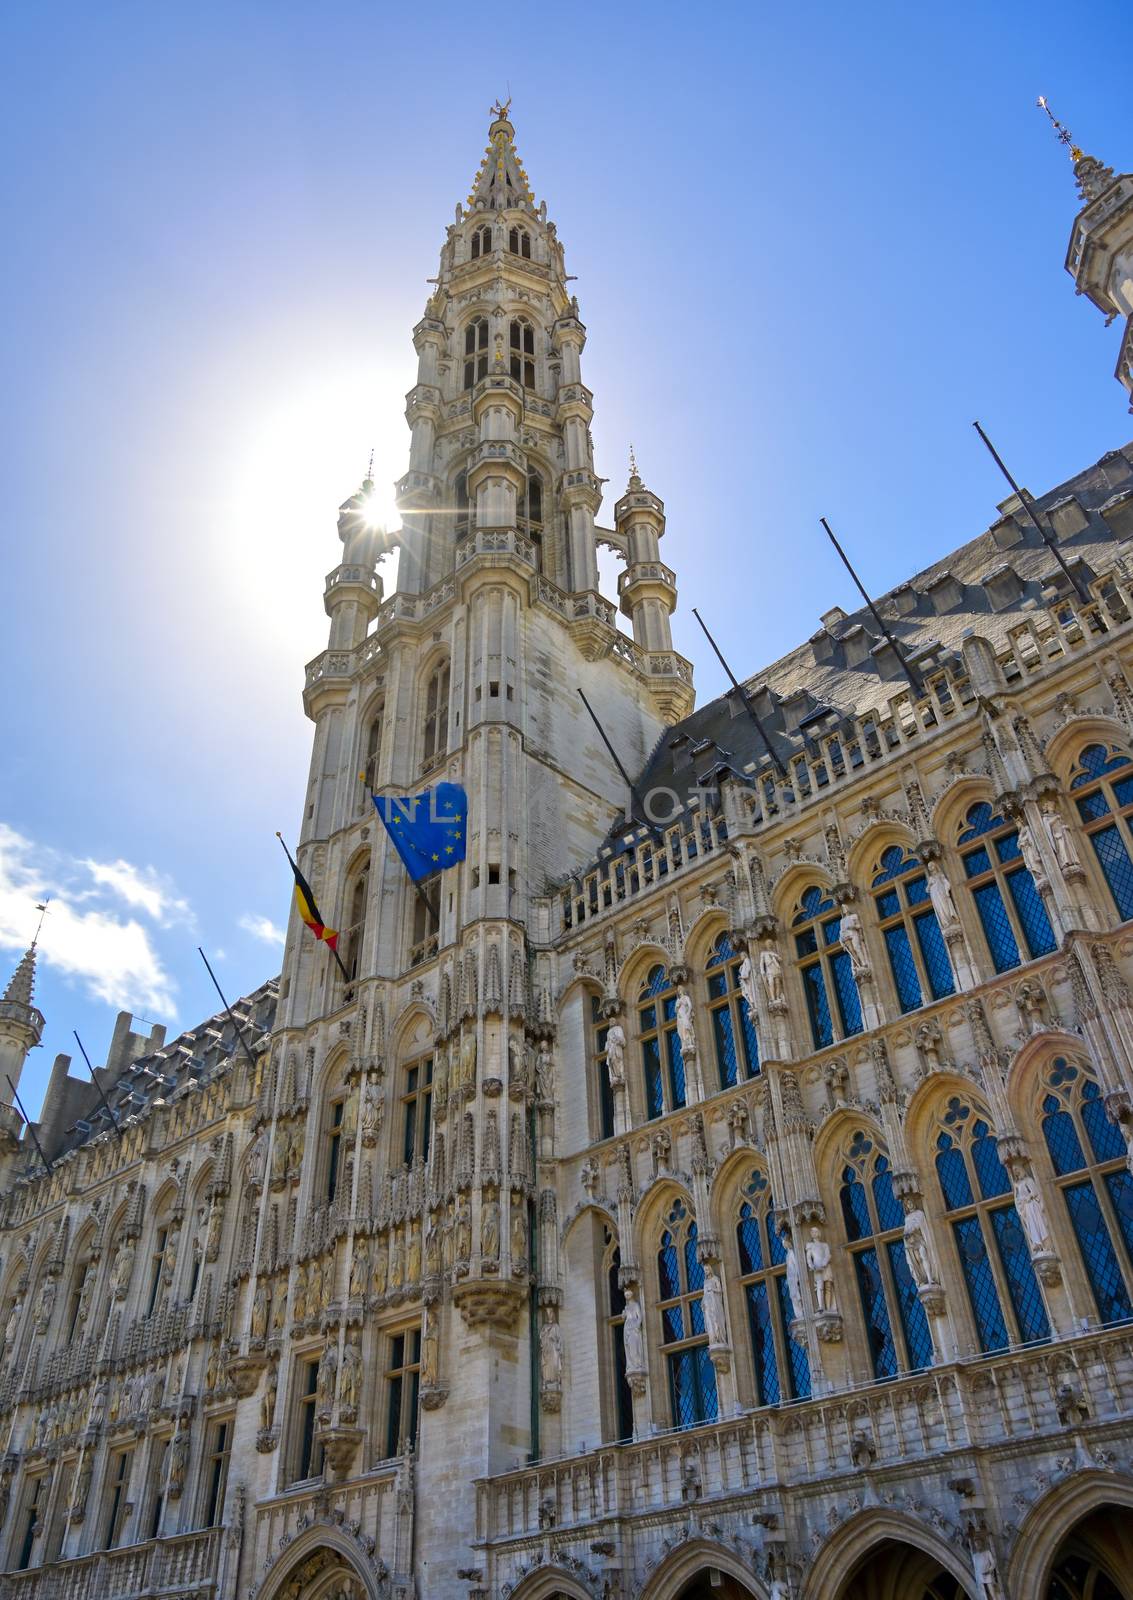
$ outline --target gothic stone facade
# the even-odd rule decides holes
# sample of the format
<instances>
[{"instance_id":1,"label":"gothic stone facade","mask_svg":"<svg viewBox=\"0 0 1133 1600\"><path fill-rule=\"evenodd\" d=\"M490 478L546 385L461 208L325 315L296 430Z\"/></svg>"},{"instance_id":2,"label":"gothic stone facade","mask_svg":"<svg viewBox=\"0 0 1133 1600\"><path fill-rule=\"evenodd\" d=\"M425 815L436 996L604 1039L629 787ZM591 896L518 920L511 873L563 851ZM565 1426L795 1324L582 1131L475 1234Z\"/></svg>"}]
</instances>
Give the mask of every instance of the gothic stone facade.
<instances>
[{"instance_id":1,"label":"gothic stone facade","mask_svg":"<svg viewBox=\"0 0 1133 1600\"><path fill-rule=\"evenodd\" d=\"M534 199L501 111L470 197L448 230L435 292L419 325L398 590L384 598L363 491L341 509L342 560L328 577L329 648L306 669L314 745L298 857L340 939L347 980L293 915L281 975L223 1015L170 1043L119 1033L103 1080L118 1129L60 1058L38 1132L54 1170L43 1175L10 1105L2 1111L0 1592L7 1600L230 1599L659 1600L711 1590L763 1600L993 1600L1133 1592L1133 567L1133 447L1114 452L1036 502L1007 501L995 526L881 600L900 657L868 616L829 611L812 640L747 683L762 734L733 695L692 713L691 671L671 646L674 574L660 559L664 506L635 473L603 528L580 359L585 337L553 225ZM359 769L379 791L402 794L443 775L470 793L468 859L417 898L370 807ZM14 1076L40 1033L31 950L0 1005L0 1051ZM598 544L624 559L619 595L632 640L597 590ZM632 802L580 702L581 686L638 783Z\"/></svg>"}]
</instances>

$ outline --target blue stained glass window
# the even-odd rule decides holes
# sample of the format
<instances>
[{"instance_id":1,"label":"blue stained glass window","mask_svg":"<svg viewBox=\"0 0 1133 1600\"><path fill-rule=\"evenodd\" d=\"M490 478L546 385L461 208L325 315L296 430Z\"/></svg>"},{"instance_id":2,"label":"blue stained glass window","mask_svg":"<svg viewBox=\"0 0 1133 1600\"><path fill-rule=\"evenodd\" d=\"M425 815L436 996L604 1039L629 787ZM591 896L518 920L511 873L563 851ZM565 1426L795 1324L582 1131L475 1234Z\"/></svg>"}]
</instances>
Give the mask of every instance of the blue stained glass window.
<instances>
[{"instance_id":1,"label":"blue stained glass window","mask_svg":"<svg viewBox=\"0 0 1133 1600\"><path fill-rule=\"evenodd\" d=\"M886 918L897 914L900 909L900 901L896 890L889 890L877 897L876 902L879 917Z\"/></svg>"},{"instance_id":2,"label":"blue stained glass window","mask_svg":"<svg viewBox=\"0 0 1133 1600\"><path fill-rule=\"evenodd\" d=\"M1120 916L1123 921L1133 917L1133 863L1116 824L1114 823L1090 834L1090 838Z\"/></svg>"},{"instance_id":3,"label":"blue stained glass window","mask_svg":"<svg viewBox=\"0 0 1133 1600\"><path fill-rule=\"evenodd\" d=\"M726 1005L713 1010L711 1014L713 1024L717 1064L721 1087L731 1087L736 1085L738 1077L737 1061L731 1011Z\"/></svg>"},{"instance_id":4,"label":"blue stained glass window","mask_svg":"<svg viewBox=\"0 0 1133 1600\"><path fill-rule=\"evenodd\" d=\"M1007 874L1007 881L1032 959L1051 952L1056 949L1056 941L1047 913L1029 872L1024 867Z\"/></svg>"},{"instance_id":5,"label":"blue stained glass window","mask_svg":"<svg viewBox=\"0 0 1133 1600\"><path fill-rule=\"evenodd\" d=\"M955 992L955 981L944 941L940 931L935 912L930 911L916 916L914 923L923 960L933 998L938 999L951 995Z\"/></svg>"},{"instance_id":6,"label":"blue stained glass window","mask_svg":"<svg viewBox=\"0 0 1133 1600\"><path fill-rule=\"evenodd\" d=\"M680 1293L680 1283L676 1248L670 1235L667 1231L662 1237L661 1248L658 1253L658 1261L660 1297L663 1300L675 1297Z\"/></svg>"},{"instance_id":7,"label":"blue stained glass window","mask_svg":"<svg viewBox=\"0 0 1133 1600\"><path fill-rule=\"evenodd\" d=\"M694 1349L685 1349L668 1355L668 1362L673 1420L677 1427L690 1427L703 1420L701 1397L697 1380L697 1364Z\"/></svg>"},{"instance_id":8,"label":"blue stained glass window","mask_svg":"<svg viewBox=\"0 0 1133 1600\"><path fill-rule=\"evenodd\" d=\"M834 909L833 901L826 892L817 886L810 886L800 898L800 910L794 919L795 925L808 921Z\"/></svg>"},{"instance_id":9,"label":"blue stained glass window","mask_svg":"<svg viewBox=\"0 0 1133 1600\"><path fill-rule=\"evenodd\" d=\"M852 1242L864 1238L871 1237L874 1231L869 1212L868 1203L864 1187L860 1182L856 1170L848 1166L844 1171L841 1192L841 1203L844 1223L848 1240Z\"/></svg>"},{"instance_id":10,"label":"blue stained glass window","mask_svg":"<svg viewBox=\"0 0 1133 1600\"><path fill-rule=\"evenodd\" d=\"M929 898L929 893L927 885L927 877L922 873L914 877L910 878L905 886L906 898L910 906L915 906L925 903Z\"/></svg>"},{"instance_id":11,"label":"blue stained glass window","mask_svg":"<svg viewBox=\"0 0 1133 1600\"><path fill-rule=\"evenodd\" d=\"M991 1219L1012 1302L1023 1341L1031 1341L1049 1338L1050 1327L1021 1224L1013 1204L993 1210Z\"/></svg>"},{"instance_id":12,"label":"blue stained glass window","mask_svg":"<svg viewBox=\"0 0 1133 1600\"><path fill-rule=\"evenodd\" d=\"M891 846L884 851L879 864L881 869L872 881L872 886L876 888L897 878L909 871L915 870L917 864L915 860L906 857L903 850L897 846Z\"/></svg>"},{"instance_id":13,"label":"blue stained glass window","mask_svg":"<svg viewBox=\"0 0 1133 1600\"><path fill-rule=\"evenodd\" d=\"M696 1224L692 1223L689 1228L685 1243L685 1263L688 1286L690 1291L703 1290L704 1278L704 1272L703 1267L697 1256L697 1229Z\"/></svg>"},{"instance_id":14,"label":"blue stained glass window","mask_svg":"<svg viewBox=\"0 0 1133 1600\"><path fill-rule=\"evenodd\" d=\"M1008 1174L999 1157L995 1140L985 1122L979 1121L973 1126L972 1156L982 1197L988 1199L1010 1192L1011 1186Z\"/></svg>"},{"instance_id":15,"label":"blue stained glass window","mask_svg":"<svg viewBox=\"0 0 1133 1600\"><path fill-rule=\"evenodd\" d=\"M1102 1322L1111 1323L1133 1315L1133 1306L1114 1252L1108 1228L1091 1181L1087 1180L1062 1189Z\"/></svg>"},{"instance_id":16,"label":"blue stained glass window","mask_svg":"<svg viewBox=\"0 0 1133 1600\"><path fill-rule=\"evenodd\" d=\"M1056 1174L1062 1175L1078 1171L1087 1165L1072 1117L1068 1111L1058 1110L1045 1116L1042 1124L1044 1136Z\"/></svg>"},{"instance_id":17,"label":"blue stained glass window","mask_svg":"<svg viewBox=\"0 0 1133 1600\"><path fill-rule=\"evenodd\" d=\"M861 1032L863 1027L859 997L849 957L843 950L831 957L831 963L844 1036L849 1037Z\"/></svg>"},{"instance_id":18,"label":"blue stained glass window","mask_svg":"<svg viewBox=\"0 0 1133 1600\"><path fill-rule=\"evenodd\" d=\"M678 1305L663 1308L662 1315L663 1336L666 1343L681 1340L685 1335L682 1308Z\"/></svg>"},{"instance_id":19,"label":"blue stained glass window","mask_svg":"<svg viewBox=\"0 0 1133 1600\"><path fill-rule=\"evenodd\" d=\"M933 1358L932 1341L924 1308L919 1298L914 1280L908 1266L903 1238L889 1241L887 1248L892 1275L896 1287L909 1365L913 1370L931 1366Z\"/></svg>"},{"instance_id":20,"label":"blue stained glass window","mask_svg":"<svg viewBox=\"0 0 1133 1600\"><path fill-rule=\"evenodd\" d=\"M742 1037L748 1077L756 1075L760 1069L760 1059L757 1032L746 1000L741 995L739 1002L741 1017Z\"/></svg>"},{"instance_id":21,"label":"blue stained glass window","mask_svg":"<svg viewBox=\"0 0 1133 1600\"><path fill-rule=\"evenodd\" d=\"M767 1282L765 1280L745 1285L752 1342L757 1398L757 1404L779 1404L781 1395Z\"/></svg>"},{"instance_id":22,"label":"blue stained glass window","mask_svg":"<svg viewBox=\"0 0 1133 1600\"><path fill-rule=\"evenodd\" d=\"M945 1203L946 1209L951 1210L961 1208L974 1202L971 1187L966 1167L961 1153L947 1134L940 1134L938 1141L938 1152L935 1163Z\"/></svg>"},{"instance_id":23,"label":"blue stained glass window","mask_svg":"<svg viewBox=\"0 0 1133 1600\"><path fill-rule=\"evenodd\" d=\"M1124 807L1133 803L1133 777L1113 780L1112 787L1119 806Z\"/></svg>"},{"instance_id":24,"label":"blue stained glass window","mask_svg":"<svg viewBox=\"0 0 1133 1600\"><path fill-rule=\"evenodd\" d=\"M993 881L973 889L973 896L996 971L1001 973L1020 965L1019 949L1002 898L998 883Z\"/></svg>"},{"instance_id":25,"label":"blue stained glass window","mask_svg":"<svg viewBox=\"0 0 1133 1600\"><path fill-rule=\"evenodd\" d=\"M770 1211L766 1215L765 1221L767 1245L767 1258L769 1265L774 1266L786 1265L786 1253L782 1237L775 1229Z\"/></svg>"},{"instance_id":26,"label":"blue stained glass window","mask_svg":"<svg viewBox=\"0 0 1133 1600\"><path fill-rule=\"evenodd\" d=\"M1079 755L1079 765L1083 770L1070 783L1071 790L1082 787L1108 774L1130 765L1130 756L1121 752L1116 752L1110 757L1104 745L1094 744L1086 747Z\"/></svg>"},{"instance_id":27,"label":"blue stained glass window","mask_svg":"<svg viewBox=\"0 0 1133 1600\"><path fill-rule=\"evenodd\" d=\"M1133 1178L1127 1170L1121 1169L1107 1174L1104 1181L1129 1255L1133 1260Z\"/></svg>"},{"instance_id":28,"label":"blue stained glass window","mask_svg":"<svg viewBox=\"0 0 1133 1600\"><path fill-rule=\"evenodd\" d=\"M675 1030L665 1034L668 1060L671 1109L683 1108L686 1103L686 1093L683 1057L679 1039Z\"/></svg>"},{"instance_id":29,"label":"blue stained glass window","mask_svg":"<svg viewBox=\"0 0 1133 1600\"><path fill-rule=\"evenodd\" d=\"M897 1371L897 1355L876 1250L872 1247L854 1253L854 1259L875 1378L893 1377Z\"/></svg>"},{"instance_id":30,"label":"blue stained glass window","mask_svg":"<svg viewBox=\"0 0 1133 1600\"><path fill-rule=\"evenodd\" d=\"M874 1202L880 1229L886 1231L893 1229L904 1229L904 1213L893 1191L892 1176L885 1158L879 1157L875 1174L872 1182Z\"/></svg>"},{"instance_id":31,"label":"blue stained glass window","mask_svg":"<svg viewBox=\"0 0 1133 1600\"><path fill-rule=\"evenodd\" d=\"M1119 1128L1108 1118L1100 1098L1100 1091L1097 1084L1091 1080L1083 1086L1080 1112L1095 1159L1099 1162L1126 1158L1126 1146Z\"/></svg>"},{"instance_id":32,"label":"blue stained glass window","mask_svg":"<svg viewBox=\"0 0 1133 1600\"><path fill-rule=\"evenodd\" d=\"M799 1344L785 1333L787 1354L790 1371L790 1387L793 1398L805 1398L811 1394L811 1383L808 1354L804 1344ZM775 1279L784 1331L793 1319L793 1312L785 1275L779 1275Z\"/></svg>"},{"instance_id":33,"label":"blue stained glass window","mask_svg":"<svg viewBox=\"0 0 1133 1600\"><path fill-rule=\"evenodd\" d=\"M993 841L998 861L1003 865L1019 859L1022 855L1017 831L1012 831Z\"/></svg>"},{"instance_id":34,"label":"blue stained glass window","mask_svg":"<svg viewBox=\"0 0 1133 1600\"><path fill-rule=\"evenodd\" d=\"M1078 799L1076 803L1078 812L1082 821L1087 823L1101 819L1111 813L1111 808L1107 799L1100 790L1092 794Z\"/></svg>"},{"instance_id":35,"label":"blue stained glass window","mask_svg":"<svg viewBox=\"0 0 1133 1600\"><path fill-rule=\"evenodd\" d=\"M643 1052L647 1108L647 1114L650 1119L662 1115L664 1110L658 1040L654 1037L643 1040Z\"/></svg>"},{"instance_id":36,"label":"blue stained glass window","mask_svg":"<svg viewBox=\"0 0 1133 1600\"><path fill-rule=\"evenodd\" d=\"M740 1222L737 1230L741 1267L741 1271L746 1274L762 1271L764 1267L759 1221L746 1204L742 1209Z\"/></svg>"},{"instance_id":37,"label":"blue stained glass window","mask_svg":"<svg viewBox=\"0 0 1133 1600\"><path fill-rule=\"evenodd\" d=\"M907 930L902 922L883 930L901 1011L906 1012L920 1007L922 1003L921 988Z\"/></svg>"},{"instance_id":38,"label":"blue stained glass window","mask_svg":"<svg viewBox=\"0 0 1133 1600\"><path fill-rule=\"evenodd\" d=\"M1008 1335L990 1262L988 1257L978 1216L972 1216L953 1222L953 1231L978 1332L981 1349L986 1352L1007 1348Z\"/></svg>"},{"instance_id":39,"label":"blue stained glass window","mask_svg":"<svg viewBox=\"0 0 1133 1600\"><path fill-rule=\"evenodd\" d=\"M832 1024L824 977L820 964L816 963L803 969L802 974L814 1046L820 1049L832 1043L833 1037Z\"/></svg>"},{"instance_id":40,"label":"blue stained glass window","mask_svg":"<svg viewBox=\"0 0 1133 1600\"><path fill-rule=\"evenodd\" d=\"M994 829L1003 825L1003 818L993 814L991 806L986 802L980 802L970 808L966 816L967 828L960 836L958 842L962 845L971 841Z\"/></svg>"},{"instance_id":41,"label":"blue stained glass window","mask_svg":"<svg viewBox=\"0 0 1133 1600\"><path fill-rule=\"evenodd\" d=\"M987 871L991 870L991 859L985 846L970 852L963 857L966 872L969 877L973 877Z\"/></svg>"}]
</instances>

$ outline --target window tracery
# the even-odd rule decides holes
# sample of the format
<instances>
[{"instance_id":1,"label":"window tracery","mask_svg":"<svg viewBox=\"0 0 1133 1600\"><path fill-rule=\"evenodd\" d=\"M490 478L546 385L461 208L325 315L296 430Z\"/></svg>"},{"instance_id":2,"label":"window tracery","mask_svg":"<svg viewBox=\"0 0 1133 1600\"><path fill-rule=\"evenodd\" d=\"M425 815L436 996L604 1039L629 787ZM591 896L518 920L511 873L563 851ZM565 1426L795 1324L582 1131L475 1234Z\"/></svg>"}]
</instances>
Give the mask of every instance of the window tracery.
<instances>
[{"instance_id":1,"label":"window tracery","mask_svg":"<svg viewBox=\"0 0 1133 1600\"><path fill-rule=\"evenodd\" d=\"M834 1042L836 1016L838 1037L845 1038L861 1033L863 1026L860 1001L849 955L840 942L841 914L827 890L812 884L800 896L792 923L795 933L796 958L803 985L814 1046L819 1050Z\"/></svg>"},{"instance_id":2,"label":"window tracery","mask_svg":"<svg viewBox=\"0 0 1133 1600\"><path fill-rule=\"evenodd\" d=\"M611 1354L613 1383L612 1405L613 1439L619 1441L631 1439L633 1434L633 1413L632 1394L628 1383L624 1331L626 1297L620 1281L621 1258L619 1241L611 1228L605 1225L603 1267L605 1287L605 1320L607 1337Z\"/></svg>"},{"instance_id":3,"label":"window tracery","mask_svg":"<svg viewBox=\"0 0 1133 1600\"><path fill-rule=\"evenodd\" d=\"M1130 852L1133 839L1133 758L1120 749L1093 743L1081 751L1069 785L1081 820L1122 921L1133 917L1133 859Z\"/></svg>"},{"instance_id":4,"label":"window tracery","mask_svg":"<svg viewBox=\"0 0 1133 1600\"><path fill-rule=\"evenodd\" d=\"M639 995L638 1008L639 1035L642 1057L647 1117L651 1119L686 1105L685 1069L676 1020L677 991L665 967L658 963L651 970Z\"/></svg>"},{"instance_id":5,"label":"window tracery","mask_svg":"<svg viewBox=\"0 0 1133 1600\"><path fill-rule=\"evenodd\" d=\"M488 364L489 330L488 320L483 317L478 317L469 322L465 329L464 344L463 389L470 390L478 382L487 376Z\"/></svg>"},{"instance_id":6,"label":"window tracery","mask_svg":"<svg viewBox=\"0 0 1133 1600\"><path fill-rule=\"evenodd\" d=\"M875 908L885 945L901 1011L906 1012L923 1006L926 996L932 1001L954 994L955 983L945 943L930 897L927 874L923 865L895 844L882 853L872 880Z\"/></svg>"},{"instance_id":7,"label":"window tracery","mask_svg":"<svg viewBox=\"0 0 1133 1600\"><path fill-rule=\"evenodd\" d=\"M740 971L744 956L735 950L727 933L722 933L715 941L707 962L708 1005L720 1088L734 1087L739 1080L754 1077L760 1070L759 1050L754 1018L740 987Z\"/></svg>"},{"instance_id":8,"label":"window tracery","mask_svg":"<svg viewBox=\"0 0 1133 1600\"><path fill-rule=\"evenodd\" d=\"M775 1225L774 1206L766 1174L754 1167L740 1192L736 1228L741 1284L747 1310L756 1398L758 1405L778 1405L785 1399L806 1398L812 1390L806 1345L791 1338L789 1327L802 1310L792 1306L786 1272L786 1251Z\"/></svg>"},{"instance_id":9,"label":"window tracery","mask_svg":"<svg viewBox=\"0 0 1133 1600\"><path fill-rule=\"evenodd\" d=\"M515 318L510 321L509 330L510 376L526 388L535 388L535 338L533 325L525 318Z\"/></svg>"},{"instance_id":10,"label":"window tracery","mask_svg":"<svg viewBox=\"0 0 1133 1600\"><path fill-rule=\"evenodd\" d=\"M710 1358L703 1306L704 1270L697 1256L697 1224L683 1200L674 1200L661 1233L657 1255L658 1295L657 1309L661 1328L662 1359L667 1378L673 1427L690 1427L704 1421L715 1420L718 1413L716 1377Z\"/></svg>"},{"instance_id":11,"label":"window tracery","mask_svg":"<svg viewBox=\"0 0 1133 1600\"><path fill-rule=\"evenodd\" d=\"M840 1204L848 1248L854 1268L875 1378L889 1378L901 1371L917 1370L932 1364L933 1352L927 1321L906 1256L903 1211L894 1191L889 1159L870 1132L860 1128L854 1131L844 1152L840 1191Z\"/></svg>"},{"instance_id":12,"label":"window tracery","mask_svg":"<svg viewBox=\"0 0 1133 1600\"><path fill-rule=\"evenodd\" d=\"M968 882L995 970L999 973L1017 967L1022 959L1033 959L1055 950L1056 943L1050 921L1030 871L1023 861L1019 825L993 813L991 805L984 800L970 807L961 825L957 842Z\"/></svg>"}]
</instances>

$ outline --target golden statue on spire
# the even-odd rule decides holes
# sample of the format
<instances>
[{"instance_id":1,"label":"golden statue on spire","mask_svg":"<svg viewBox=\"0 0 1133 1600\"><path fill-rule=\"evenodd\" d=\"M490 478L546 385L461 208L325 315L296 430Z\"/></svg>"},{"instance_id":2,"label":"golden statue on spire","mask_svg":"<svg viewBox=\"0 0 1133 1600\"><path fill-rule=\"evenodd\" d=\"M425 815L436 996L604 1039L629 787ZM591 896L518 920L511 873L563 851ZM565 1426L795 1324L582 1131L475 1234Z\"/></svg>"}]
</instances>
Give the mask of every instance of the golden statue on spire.
<instances>
[{"instance_id":1,"label":"golden statue on spire","mask_svg":"<svg viewBox=\"0 0 1133 1600\"><path fill-rule=\"evenodd\" d=\"M494 103L490 108L490 113L495 120L506 120L509 112L512 101L510 94L505 102L501 102L498 97Z\"/></svg>"}]
</instances>

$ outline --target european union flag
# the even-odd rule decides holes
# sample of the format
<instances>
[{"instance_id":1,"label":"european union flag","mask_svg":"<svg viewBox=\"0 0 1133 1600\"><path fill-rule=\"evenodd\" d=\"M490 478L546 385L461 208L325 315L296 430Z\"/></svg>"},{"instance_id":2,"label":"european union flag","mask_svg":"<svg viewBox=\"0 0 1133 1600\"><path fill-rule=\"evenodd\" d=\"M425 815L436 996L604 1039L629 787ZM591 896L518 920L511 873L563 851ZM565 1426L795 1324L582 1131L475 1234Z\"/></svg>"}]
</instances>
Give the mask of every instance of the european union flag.
<instances>
[{"instance_id":1,"label":"european union flag","mask_svg":"<svg viewBox=\"0 0 1133 1600\"><path fill-rule=\"evenodd\" d=\"M372 794L373 803L413 881L417 882L460 862L466 856L468 798L463 786L442 781L433 789L411 797L380 797Z\"/></svg>"}]
</instances>

